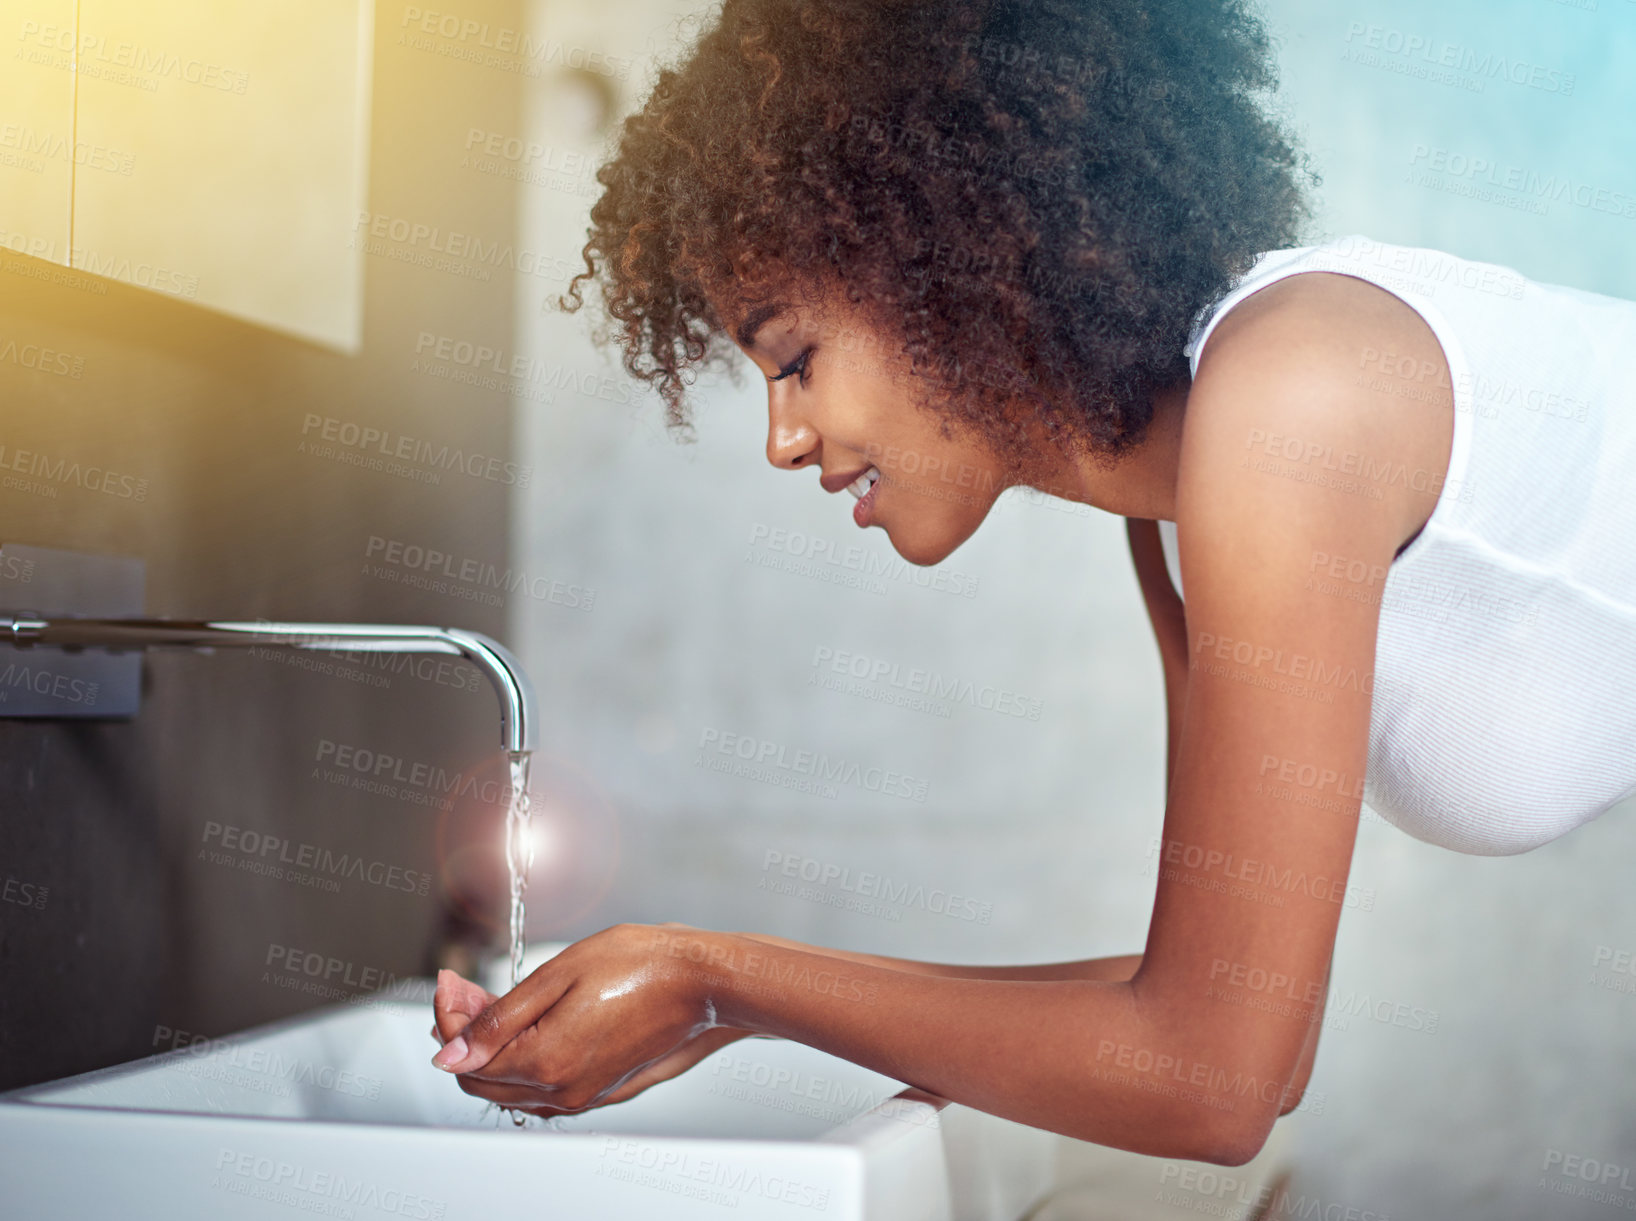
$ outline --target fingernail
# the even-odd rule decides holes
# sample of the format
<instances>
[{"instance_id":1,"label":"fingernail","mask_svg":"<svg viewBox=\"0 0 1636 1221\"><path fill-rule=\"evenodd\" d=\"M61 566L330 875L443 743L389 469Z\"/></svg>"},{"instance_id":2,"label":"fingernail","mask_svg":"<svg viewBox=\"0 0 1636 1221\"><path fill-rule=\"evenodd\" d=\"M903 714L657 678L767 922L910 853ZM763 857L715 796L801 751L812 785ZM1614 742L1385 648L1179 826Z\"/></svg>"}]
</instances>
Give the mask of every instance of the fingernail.
<instances>
[{"instance_id":1,"label":"fingernail","mask_svg":"<svg viewBox=\"0 0 1636 1221\"><path fill-rule=\"evenodd\" d=\"M437 1052L431 1060L433 1065L446 1071L454 1071L453 1066L464 1060L468 1054L468 1046L463 1036L458 1035Z\"/></svg>"}]
</instances>

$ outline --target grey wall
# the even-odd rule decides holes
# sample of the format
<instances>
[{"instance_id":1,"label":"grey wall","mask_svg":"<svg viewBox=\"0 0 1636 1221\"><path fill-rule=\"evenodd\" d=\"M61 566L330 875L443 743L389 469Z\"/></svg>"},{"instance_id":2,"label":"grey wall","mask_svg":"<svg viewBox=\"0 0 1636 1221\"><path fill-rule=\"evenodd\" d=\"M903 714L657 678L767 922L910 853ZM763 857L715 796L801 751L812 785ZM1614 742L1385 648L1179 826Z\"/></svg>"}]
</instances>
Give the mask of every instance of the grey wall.
<instances>
[{"instance_id":1,"label":"grey wall","mask_svg":"<svg viewBox=\"0 0 1636 1221\"><path fill-rule=\"evenodd\" d=\"M131 722L0 722L0 866L7 879L0 928L0 1087L48 1079L142 1055L170 1043L161 1029L216 1036L428 969L444 936L492 939L504 908L477 888L474 913L449 900L445 878L500 862L491 846L497 809L443 799L434 782L387 795L350 788L355 771L319 758L322 742L379 752L458 778L499 749L497 704L471 670L406 674L320 655L333 673L310 672L264 656L172 654L147 658L144 708ZM139 557L146 563L148 612L178 617L447 623L502 633L504 597L487 602L405 584L409 570L368 555L371 535L507 566L506 486L502 481L412 459L401 473L359 466L359 445L326 449L307 416L505 457L511 432L507 392L430 376L415 366L419 335L502 338L511 333L511 276L479 264L438 271L403 260L412 249L386 240L366 256L365 343L347 358L162 297L0 252L0 344L41 345L69 354L76 376L0 360L0 445L73 465L110 467L145 482L141 499L108 497L65 478L7 480L0 488L0 541ZM509 243L515 212L510 182L460 167L468 126L514 123L517 75L398 45L394 11L377 15L370 211ZM330 857L313 882L249 870L301 852ZM291 849L226 847L211 824L282 837ZM507 4L472 5L497 25L517 24ZM324 956L317 978L276 946Z\"/></svg>"},{"instance_id":2,"label":"grey wall","mask_svg":"<svg viewBox=\"0 0 1636 1221\"><path fill-rule=\"evenodd\" d=\"M941 571L949 589L923 588L877 531L857 532L847 500L765 464L765 394L753 372L741 384L701 377L699 445L678 449L660 433L656 403L639 412L588 397L577 412L520 414L520 447L550 475L517 499L514 552L521 564L552 564L597 588L593 612L568 618L527 602L512 607L513 632L548 696L545 719L556 751L579 761L598 797L563 803L553 817L564 843L594 844L617 863L602 899L585 909L585 859L568 852L535 876L536 891L576 894L556 907L541 897L534 935L574 938L617 919L672 920L791 936L826 945L953 961L1031 961L1140 949L1155 883L1148 853L1162 818L1163 708L1159 668L1118 520L1080 506L1011 497ZM1636 809L1627 804L1561 841L1519 859L1466 858L1411 840L1366 810L1334 967L1335 990L1306 1109L1286 1120L1295 1215L1522 1218L1612 1216L1607 1202L1559 1193L1581 1183L1559 1172L1568 1155L1636 1167L1636 997L1597 958L1599 947L1636 951L1636 901L1625 864L1636 857ZM1614 67L1636 47L1636 4L1607 0L1591 11L1547 2L1440 6L1277 3L1270 6L1286 82L1281 101L1325 173L1320 233L1355 232L1506 264L1536 278L1636 298L1636 221L1559 200L1537 211L1525 190L1489 191L1456 174L1414 178L1440 151L1491 160L1499 183L1555 174L1632 198L1630 78ZM926 785L923 802L844 784L830 797L703 767L724 733L900 772ZM1014 693L1039 704L1037 721L958 702L928 711L894 705L889 681L852 695L811 684L824 648ZM1571 97L1468 74L1482 89L1423 81L1403 54L1342 58L1406 36L1577 77ZM858 910L843 879L785 894L780 864L790 858L924 888L922 900ZM587 202L556 189L520 191L522 229L566 258L579 247ZM518 345L620 375L589 343L580 320L539 315L537 299L520 303ZM633 51L680 6L621 4L578 19L611 49ZM1196 1192L1174 1207L1152 1201L1174 1166L1126 1155L1155 1216L1216 1212L1223 1200ZM854 546L875 575L861 588L840 556ZM1409 1012L1400 1025L1359 1015L1384 1000ZM548 105L530 97L531 131L554 129ZM932 911L946 892L964 899L953 916Z\"/></svg>"}]
</instances>

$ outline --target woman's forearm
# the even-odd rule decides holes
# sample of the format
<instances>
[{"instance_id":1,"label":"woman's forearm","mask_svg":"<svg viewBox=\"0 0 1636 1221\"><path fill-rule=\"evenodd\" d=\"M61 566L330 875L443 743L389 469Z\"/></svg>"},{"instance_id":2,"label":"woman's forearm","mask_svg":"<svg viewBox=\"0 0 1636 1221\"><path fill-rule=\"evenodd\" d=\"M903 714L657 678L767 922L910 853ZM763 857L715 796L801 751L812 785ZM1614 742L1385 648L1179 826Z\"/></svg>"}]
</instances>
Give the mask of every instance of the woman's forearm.
<instances>
[{"instance_id":1,"label":"woman's forearm","mask_svg":"<svg viewBox=\"0 0 1636 1221\"><path fill-rule=\"evenodd\" d=\"M758 933L733 934L782 948L815 953L856 963L886 968L913 974L975 979L1016 980L1059 980L1072 979L1111 981L1115 982L1129 980L1141 964L1141 954L1135 954L1059 963L1024 965L971 966L935 963L821 947Z\"/></svg>"},{"instance_id":2,"label":"woman's forearm","mask_svg":"<svg viewBox=\"0 0 1636 1221\"><path fill-rule=\"evenodd\" d=\"M1276 1068L1270 1050L1236 1050L1231 1033L1190 1010L1145 1002L1135 980L978 978L902 970L790 948L765 939L693 930L658 931L662 951L707 1001L720 1023L797 1040L958 1103L1071 1137L1151 1155L1238 1165L1258 1152L1280 1108L1290 1067Z\"/></svg>"}]
</instances>

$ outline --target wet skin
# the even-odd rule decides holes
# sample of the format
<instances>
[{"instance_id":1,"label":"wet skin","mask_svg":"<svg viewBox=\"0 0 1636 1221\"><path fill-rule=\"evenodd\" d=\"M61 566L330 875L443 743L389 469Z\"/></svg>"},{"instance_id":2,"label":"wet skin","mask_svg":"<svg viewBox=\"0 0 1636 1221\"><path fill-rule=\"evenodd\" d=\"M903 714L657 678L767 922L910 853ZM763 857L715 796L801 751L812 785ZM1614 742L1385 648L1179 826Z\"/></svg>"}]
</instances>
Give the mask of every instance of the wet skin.
<instances>
[{"instance_id":1,"label":"wet skin","mask_svg":"<svg viewBox=\"0 0 1636 1221\"><path fill-rule=\"evenodd\" d=\"M1337 273L1302 273L1243 300L1216 327L1192 384L1157 401L1154 434L1137 454L1113 467L1045 459L1050 490L1125 516L1137 575L1163 663L1169 731L1162 859L1147 942L1140 955L1016 967L952 966L835 950L765 936L668 925L618 925L574 944L500 999L445 978L434 1001L439 1066L455 1072L467 1093L544 1115L615 1103L684 1070L729 1041L752 1033L796 1039L951 1100L1072 1137L1146 1154L1240 1165L1261 1149L1276 1118L1300 1105L1312 1064L1357 824L1357 798L1316 811L1264 786L1268 758L1355 777L1365 772L1378 601L1329 597L1310 588L1314 554L1346 555L1383 571L1431 515L1438 494L1395 482L1365 491L1299 477L1249 461L1257 437L1288 436L1314 448L1441 476L1451 449L1453 410L1443 352L1421 318L1387 291ZM945 433L934 417L909 408L889 362L821 363L834 333L817 317L775 323L745 354L770 379L812 347L810 375L769 382L768 459L778 468L846 476L895 449L989 473L960 501L884 486L874 519L906 560L934 564L972 535L1018 463ZM1388 350L1440 375L1400 393L1357 377L1363 352ZM1186 606L1172 587L1158 551L1155 518L1177 522ZM1311 673L1340 676L1299 682L1220 644L1246 645L1245 656L1317 659ZM1245 977L1282 980L1275 993L1236 984ZM1290 889L1288 878L1324 879L1322 888Z\"/></svg>"}]
</instances>

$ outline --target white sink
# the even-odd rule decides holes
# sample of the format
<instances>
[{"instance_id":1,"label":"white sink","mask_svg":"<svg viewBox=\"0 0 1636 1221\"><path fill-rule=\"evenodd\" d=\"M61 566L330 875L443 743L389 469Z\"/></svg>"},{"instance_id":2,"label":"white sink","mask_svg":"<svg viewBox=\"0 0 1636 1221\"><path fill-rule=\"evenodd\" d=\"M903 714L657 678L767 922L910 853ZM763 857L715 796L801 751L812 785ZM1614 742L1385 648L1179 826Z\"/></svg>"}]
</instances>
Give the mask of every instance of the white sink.
<instances>
[{"instance_id":1,"label":"white sink","mask_svg":"<svg viewBox=\"0 0 1636 1221\"><path fill-rule=\"evenodd\" d=\"M0 1094L0 1195L6 1215L36 1218L290 1218L292 1210L318 1216L434 1221L557 1218L591 1221L660 1218L827 1219L853 1221L1014 1221L1049 1189L1056 1136L924 1095L891 1079L794 1042L745 1039L628 1102L516 1128L509 1117L460 1091L454 1079L431 1066L430 1004L372 997L95 1072ZM430 997L432 981L414 981L417 996Z\"/></svg>"}]
</instances>

